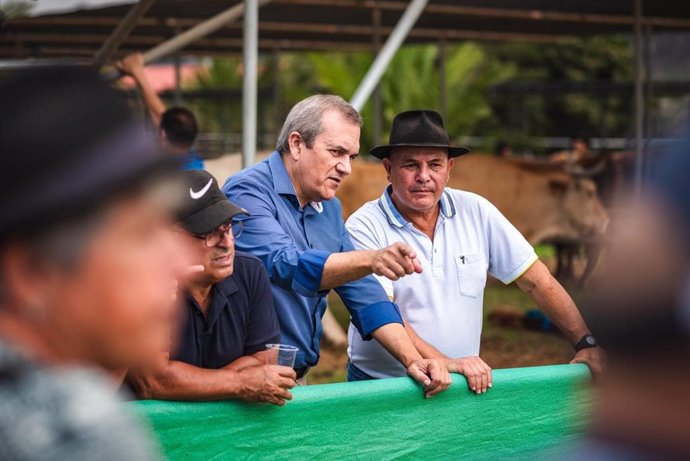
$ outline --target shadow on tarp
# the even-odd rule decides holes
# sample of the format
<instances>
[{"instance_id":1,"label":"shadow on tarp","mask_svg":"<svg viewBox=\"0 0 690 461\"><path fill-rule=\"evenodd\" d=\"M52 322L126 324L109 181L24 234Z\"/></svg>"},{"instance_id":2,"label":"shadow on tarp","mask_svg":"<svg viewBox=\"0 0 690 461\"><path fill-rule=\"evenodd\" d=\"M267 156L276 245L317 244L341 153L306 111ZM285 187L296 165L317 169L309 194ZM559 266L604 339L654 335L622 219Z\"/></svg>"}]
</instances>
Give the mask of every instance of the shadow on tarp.
<instances>
[{"instance_id":1,"label":"shadow on tarp","mask_svg":"<svg viewBox=\"0 0 690 461\"><path fill-rule=\"evenodd\" d=\"M151 422L168 459L371 459L380 460L405 458L426 459L533 459L538 453L561 446L565 449L583 432L591 397L584 387L590 376L586 365L559 365L553 366L495 370L492 389L479 397L468 390L464 377L454 374L451 389L431 399L423 399L421 388L408 378L307 386L294 389L294 399L283 408L234 402L198 403L143 401L133 403L135 410Z\"/></svg>"}]
</instances>

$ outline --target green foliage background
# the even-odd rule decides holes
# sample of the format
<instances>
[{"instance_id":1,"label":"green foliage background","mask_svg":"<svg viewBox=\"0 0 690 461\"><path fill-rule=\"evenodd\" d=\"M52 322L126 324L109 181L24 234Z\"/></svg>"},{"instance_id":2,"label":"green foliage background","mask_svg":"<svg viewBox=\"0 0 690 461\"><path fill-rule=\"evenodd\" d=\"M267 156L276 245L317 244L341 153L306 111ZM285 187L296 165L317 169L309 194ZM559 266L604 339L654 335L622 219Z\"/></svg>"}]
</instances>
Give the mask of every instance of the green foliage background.
<instances>
[{"instance_id":1,"label":"green foliage background","mask_svg":"<svg viewBox=\"0 0 690 461\"><path fill-rule=\"evenodd\" d=\"M530 149L530 139L535 136L568 136L578 133L611 136L624 136L630 133L631 98L612 95L531 95L507 97L489 90L499 85L514 82L577 81L630 81L633 74L633 52L627 37L610 36L574 39L557 44L465 42L447 45L445 71L447 95L444 105L440 100L439 48L436 44L404 46L396 55L380 83L382 106L382 142L386 141L393 118L398 112L415 108L445 109L446 128L452 136L481 136L487 139L485 146L473 146L482 149L491 149L495 140L502 139L519 148ZM373 60L372 52L311 52L261 56L259 86L278 96L260 98L259 125L265 132L278 133L281 121L294 103L315 92L335 93L349 100ZM199 112L205 131L241 132L241 103L238 99L221 101L214 100L192 103ZM206 74L200 75L193 87L240 89L242 84L241 59L213 59ZM370 100L361 111L365 121L361 144L363 154L373 145L373 104Z\"/></svg>"}]
</instances>

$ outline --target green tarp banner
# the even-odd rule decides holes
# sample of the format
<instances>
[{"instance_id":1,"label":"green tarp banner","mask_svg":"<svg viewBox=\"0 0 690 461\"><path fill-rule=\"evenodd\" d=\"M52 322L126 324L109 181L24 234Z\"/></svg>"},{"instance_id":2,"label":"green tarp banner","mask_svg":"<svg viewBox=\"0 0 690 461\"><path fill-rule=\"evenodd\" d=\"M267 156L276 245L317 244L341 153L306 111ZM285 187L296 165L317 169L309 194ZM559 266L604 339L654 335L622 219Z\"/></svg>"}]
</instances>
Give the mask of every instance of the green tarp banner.
<instances>
[{"instance_id":1,"label":"green tarp banner","mask_svg":"<svg viewBox=\"0 0 690 461\"><path fill-rule=\"evenodd\" d=\"M197 403L142 401L133 403L135 410L151 422L168 459L179 459L363 459L379 461L389 459L525 459L546 449L567 445L580 434L586 421L589 395L583 387L589 379L589 371L585 365L560 365L530 368L493 370L493 388L478 397L469 391L464 377L454 374L451 388L431 399L423 399L421 388L408 378L307 386L294 389L294 400L282 407L231 402Z\"/></svg>"}]
</instances>

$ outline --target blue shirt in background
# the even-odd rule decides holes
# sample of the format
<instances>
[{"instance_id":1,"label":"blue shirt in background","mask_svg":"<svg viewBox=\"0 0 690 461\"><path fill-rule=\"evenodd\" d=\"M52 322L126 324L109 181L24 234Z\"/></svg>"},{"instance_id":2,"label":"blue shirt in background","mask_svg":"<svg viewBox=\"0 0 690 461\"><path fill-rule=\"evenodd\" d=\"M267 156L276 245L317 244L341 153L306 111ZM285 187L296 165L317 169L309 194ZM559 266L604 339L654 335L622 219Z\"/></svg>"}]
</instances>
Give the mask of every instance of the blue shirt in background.
<instances>
[{"instance_id":1,"label":"blue shirt in background","mask_svg":"<svg viewBox=\"0 0 690 461\"><path fill-rule=\"evenodd\" d=\"M202 158L195 150L191 150L183 156L183 170L204 170L204 163Z\"/></svg>"},{"instance_id":2,"label":"blue shirt in background","mask_svg":"<svg viewBox=\"0 0 690 461\"><path fill-rule=\"evenodd\" d=\"M326 291L319 291L324 265L331 253L355 250L342 220L340 201L336 198L329 201L311 203L302 208L281 158L277 150L264 161L229 178L223 187L223 191L232 202L248 210L252 215L244 218L244 230L235 243L237 250L251 253L261 259L269 275L276 309L280 324L282 342L300 348L294 367L314 366L319 360L319 343L322 332L321 318L326 308ZM364 339L369 339L374 330L388 323L403 323L398 307L390 301L380 284L371 275L335 288L351 315L353 324Z\"/></svg>"}]
</instances>

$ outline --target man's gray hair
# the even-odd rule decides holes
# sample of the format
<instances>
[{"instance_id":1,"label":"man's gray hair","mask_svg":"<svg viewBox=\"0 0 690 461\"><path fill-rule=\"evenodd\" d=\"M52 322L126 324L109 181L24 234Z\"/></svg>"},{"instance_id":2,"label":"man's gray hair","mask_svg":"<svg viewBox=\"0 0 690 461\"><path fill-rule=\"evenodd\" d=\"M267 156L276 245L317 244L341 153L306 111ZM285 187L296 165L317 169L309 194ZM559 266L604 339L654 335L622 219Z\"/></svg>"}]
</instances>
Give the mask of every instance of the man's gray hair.
<instances>
[{"instance_id":1,"label":"man's gray hair","mask_svg":"<svg viewBox=\"0 0 690 461\"><path fill-rule=\"evenodd\" d=\"M352 123L362 127L363 121L361 116L355 108L338 95L332 95L318 94L309 97L297 103L290 111L284 123L277 141L276 150L282 153L289 153L289 134L296 130L300 135L308 148L311 148L315 139L322 131L322 118L324 113L330 111L336 111Z\"/></svg>"}]
</instances>

